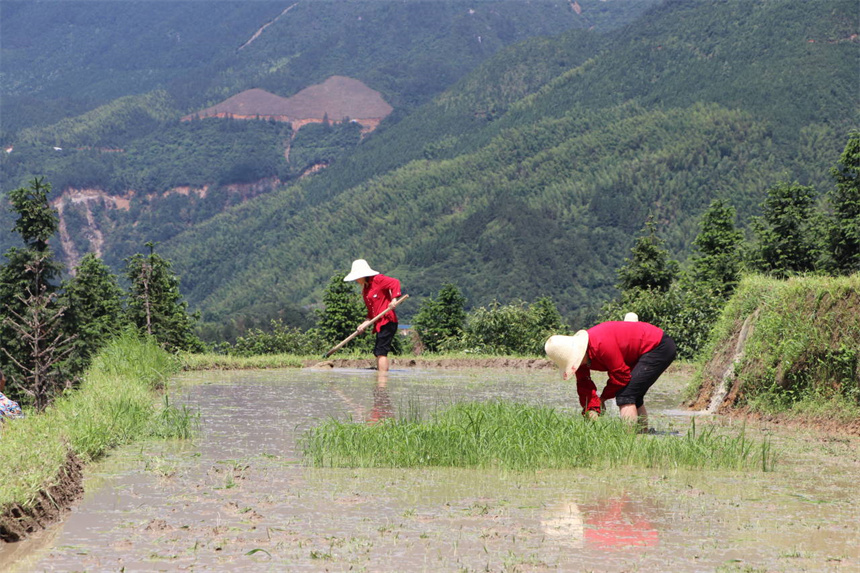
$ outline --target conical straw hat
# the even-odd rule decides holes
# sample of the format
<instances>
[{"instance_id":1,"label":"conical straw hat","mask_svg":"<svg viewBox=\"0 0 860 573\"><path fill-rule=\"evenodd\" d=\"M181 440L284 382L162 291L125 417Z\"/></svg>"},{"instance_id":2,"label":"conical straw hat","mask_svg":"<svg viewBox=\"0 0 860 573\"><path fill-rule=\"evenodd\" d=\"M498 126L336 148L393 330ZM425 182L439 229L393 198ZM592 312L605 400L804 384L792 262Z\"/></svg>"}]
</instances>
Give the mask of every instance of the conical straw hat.
<instances>
[{"instance_id":1,"label":"conical straw hat","mask_svg":"<svg viewBox=\"0 0 860 573\"><path fill-rule=\"evenodd\" d=\"M353 260L351 271L343 280L346 282L354 281L360 278L373 276L381 273L371 269L366 260L363 259Z\"/></svg>"},{"instance_id":2,"label":"conical straw hat","mask_svg":"<svg viewBox=\"0 0 860 573\"><path fill-rule=\"evenodd\" d=\"M562 377L565 381L572 376L579 367L585 356L588 344L588 333L584 330L580 330L573 336L555 335L550 337L545 344L545 351L547 355L560 369L562 373Z\"/></svg>"}]
</instances>

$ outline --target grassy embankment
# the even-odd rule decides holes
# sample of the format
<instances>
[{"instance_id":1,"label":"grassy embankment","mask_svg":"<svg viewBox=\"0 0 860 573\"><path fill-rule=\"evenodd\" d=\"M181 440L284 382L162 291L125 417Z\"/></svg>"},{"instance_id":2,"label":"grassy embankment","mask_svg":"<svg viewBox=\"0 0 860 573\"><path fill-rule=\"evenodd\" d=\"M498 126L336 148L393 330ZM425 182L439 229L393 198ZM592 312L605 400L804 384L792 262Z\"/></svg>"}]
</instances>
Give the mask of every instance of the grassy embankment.
<instances>
[{"instance_id":1,"label":"grassy embankment","mask_svg":"<svg viewBox=\"0 0 860 573\"><path fill-rule=\"evenodd\" d=\"M186 410L169 406L166 394L160 406L157 391L163 388L168 377L178 369L176 361L155 343L140 341L134 335L126 334L119 337L102 350L88 369L80 388L61 397L42 414L29 413L25 419L6 421L1 428L0 453L0 514L14 503L26 508L47 487L53 485L61 473L70 453L85 463L103 456L110 449L143 437L188 437L192 428L193 416Z\"/></svg>"},{"instance_id":2,"label":"grassy embankment","mask_svg":"<svg viewBox=\"0 0 860 573\"><path fill-rule=\"evenodd\" d=\"M703 356L707 357L693 381L687 395L702 406L726 378L728 386L723 408L746 408L754 412L814 422L821 421L855 424L860 420L860 272L848 277L802 277L784 281L752 276L743 280L715 327ZM748 335L739 348L738 341L746 321Z\"/></svg>"},{"instance_id":3,"label":"grassy embankment","mask_svg":"<svg viewBox=\"0 0 860 573\"><path fill-rule=\"evenodd\" d=\"M765 472L774 468L775 456L768 441L751 441L742 429L731 434L716 431L713 426L698 431L695 422L685 436L637 434L631 426L616 417L589 421L577 414L563 413L552 408L497 401L487 403L460 403L423 421L414 411L403 418L387 420L376 425L348 421L330 420L307 432L303 438L304 457L310 464L319 467L418 467L441 466L468 467L497 467L514 470L634 467L658 468L760 469Z\"/></svg>"}]
</instances>

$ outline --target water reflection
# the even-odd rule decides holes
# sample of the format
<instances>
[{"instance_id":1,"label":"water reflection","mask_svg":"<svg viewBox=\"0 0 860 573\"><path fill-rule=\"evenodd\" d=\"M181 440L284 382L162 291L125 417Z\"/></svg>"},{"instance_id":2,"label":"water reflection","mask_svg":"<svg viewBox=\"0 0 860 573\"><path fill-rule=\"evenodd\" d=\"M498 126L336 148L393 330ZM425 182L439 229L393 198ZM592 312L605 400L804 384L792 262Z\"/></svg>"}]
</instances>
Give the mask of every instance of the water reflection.
<instances>
[{"instance_id":1,"label":"water reflection","mask_svg":"<svg viewBox=\"0 0 860 573\"><path fill-rule=\"evenodd\" d=\"M584 546L584 525L582 515L575 501L565 500L546 508L541 521L541 528L546 536L566 546L580 548Z\"/></svg>"},{"instance_id":2,"label":"water reflection","mask_svg":"<svg viewBox=\"0 0 860 573\"><path fill-rule=\"evenodd\" d=\"M599 502L595 510L588 511L586 521L585 542L589 547L608 549L617 549L635 546L650 547L659 545L659 534L648 519L643 511L639 510L626 496L606 499Z\"/></svg>"},{"instance_id":3,"label":"water reflection","mask_svg":"<svg viewBox=\"0 0 860 573\"><path fill-rule=\"evenodd\" d=\"M587 546L592 549L617 549L631 547L650 547L659 545L659 535L643 511L639 510L626 496L603 499L592 508L586 506L583 511L575 501L567 499L546 507L541 518L541 530L549 538L568 547L580 548Z\"/></svg>"},{"instance_id":4,"label":"water reflection","mask_svg":"<svg viewBox=\"0 0 860 573\"><path fill-rule=\"evenodd\" d=\"M376 384L373 391L373 406L367 419L368 424L375 424L387 418L394 417L393 409L387 387L388 376L388 372L378 372Z\"/></svg>"},{"instance_id":5,"label":"water reflection","mask_svg":"<svg viewBox=\"0 0 860 573\"><path fill-rule=\"evenodd\" d=\"M354 400L339 386L334 384L330 385L331 390L346 405L349 415L354 421L362 420L370 424L375 424L385 419L394 417L394 411L388 389L388 372L376 372L376 382L372 390L372 405L368 411L365 399ZM363 380L360 384L366 384Z\"/></svg>"}]
</instances>

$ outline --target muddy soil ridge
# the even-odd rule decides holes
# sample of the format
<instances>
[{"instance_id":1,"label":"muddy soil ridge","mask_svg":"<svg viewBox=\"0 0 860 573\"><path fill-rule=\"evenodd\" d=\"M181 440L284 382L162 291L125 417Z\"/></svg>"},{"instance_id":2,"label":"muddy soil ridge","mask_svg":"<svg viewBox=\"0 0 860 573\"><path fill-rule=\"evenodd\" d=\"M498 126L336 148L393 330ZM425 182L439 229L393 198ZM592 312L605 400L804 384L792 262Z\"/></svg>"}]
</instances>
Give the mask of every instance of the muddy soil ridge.
<instances>
[{"instance_id":1,"label":"muddy soil ridge","mask_svg":"<svg viewBox=\"0 0 860 573\"><path fill-rule=\"evenodd\" d=\"M0 512L0 540L7 543L20 541L32 534L43 529L60 520L73 504L83 496L83 465L74 453L70 451L64 464L60 469L52 484L41 490L32 503L24 505L16 503L3 508Z\"/></svg>"}]
</instances>

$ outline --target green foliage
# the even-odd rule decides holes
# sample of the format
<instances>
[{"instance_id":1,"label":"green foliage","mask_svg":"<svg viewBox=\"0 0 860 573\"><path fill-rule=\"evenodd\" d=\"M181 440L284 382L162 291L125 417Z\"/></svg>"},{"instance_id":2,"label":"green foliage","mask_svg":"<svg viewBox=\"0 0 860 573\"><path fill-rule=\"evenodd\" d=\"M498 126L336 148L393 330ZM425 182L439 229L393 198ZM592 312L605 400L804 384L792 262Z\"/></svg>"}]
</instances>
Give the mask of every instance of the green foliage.
<instances>
[{"instance_id":1,"label":"green foliage","mask_svg":"<svg viewBox=\"0 0 860 573\"><path fill-rule=\"evenodd\" d=\"M231 370L275 368L279 369L288 368L302 368L304 364L302 359L294 354L266 354L251 356L243 356L208 353L204 354L194 353L185 353L178 356L183 370Z\"/></svg>"},{"instance_id":2,"label":"green foliage","mask_svg":"<svg viewBox=\"0 0 860 573\"><path fill-rule=\"evenodd\" d=\"M567 329L553 303L547 296L530 305L521 301L505 305L495 302L488 307L481 307L474 310L468 315L464 333L457 345L472 352L491 354L539 355L543 353L544 344L549 335L564 333Z\"/></svg>"},{"instance_id":3,"label":"green foliage","mask_svg":"<svg viewBox=\"0 0 860 573\"><path fill-rule=\"evenodd\" d=\"M736 214L735 208L720 200L714 200L702 217L700 224L700 231L693 242L697 250L691 257L690 278L695 284L708 290L721 298L726 299L732 293L740 278L741 262L740 248L743 234L733 226Z\"/></svg>"},{"instance_id":4,"label":"green foliage","mask_svg":"<svg viewBox=\"0 0 860 573\"><path fill-rule=\"evenodd\" d=\"M323 297L323 303L324 307L319 313L318 327L323 341L331 346L335 345L352 334L365 319L367 314L365 306L353 284L343 280L347 273L337 273L331 277ZM355 348L361 343L358 336L345 347L348 348Z\"/></svg>"},{"instance_id":5,"label":"green foliage","mask_svg":"<svg viewBox=\"0 0 860 573\"><path fill-rule=\"evenodd\" d=\"M319 165L328 166L344 153L357 145L361 139L361 125L357 123L346 121L335 124L310 124L303 127L297 132L289 148L289 157L290 173L295 176L303 173L307 170Z\"/></svg>"},{"instance_id":6,"label":"green foliage","mask_svg":"<svg viewBox=\"0 0 860 573\"><path fill-rule=\"evenodd\" d=\"M55 281L62 269L47 241L57 231L58 219L47 198L52 186L35 177L28 186L11 191L9 195L12 210L17 216L13 232L20 234L24 248L11 247L4 255L8 261L0 267L0 340L2 344L0 355L0 366L15 385L9 392L14 399L21 399L24 394L34 399L39 408L44 408L65 380L57 363L66 351L66 341L59 331L63 308L57 305Z\"/></svg>"},{"instance_id":7,"label":"green foliage","mask_svg":"<svg viewBox=\"0 0 860 573\"><path fill-rule=\"evenodd\" d=\"M619 298L604 304L601 310L600 320L622 320L627 312L635 312L641 321L650 323L663 329L676 342L679 359L694 359L707 341L715 320L719 315L724 301L708 289L697 285L682 285L676 282L666 292L652 289L636 289L622 293Z\"/></svg>"},{"instance_id":8,"label":"green foliage","mask_svg":"<svg viewBox=\"0 0 860 573\"><path fill-rule=\"evenodd\" d=\"M121 332L126 326L122 302L123 292L118 284L116 276L111 273L109 268L92 252L83 257L76 268L74 276L64 282L60 303L65 309L63 327L67 335L76 337L73 343L74 349L66 367L73 373L78 374L89 365L91 358L112 338Z\"/></svg>"},{"instance_id":9,"label":"green foliage","mask_svg":"<svg viewBox=\"0 0 860 573\"><path fill-rule=\"evenodd\" d=\"M28 187L22 187L9 192L9 197L12 208L19 216L12 231L19 234L27 247L42 252L46 250L48 240L57 232L59 223L57 213L48 203L47 196L51 190L51 185L44 182L43 178L36 178L32 180Z\"/></svg>"},{"instance_id":10,"label":"green foliage","mask_svg":"<svg viewBox=\"0 0 860 573\"><path fill-rule=\"evenodd\" d=\"M466 318L465 304L466 300L455 285L451 283L445 283L440 290L436 298L425 299L413 321L413 326L418 334L425 349L431 352L436 352L449 341L458 340L462 334Z\"/></svg>"},{"instance_id":11,"label":"green foliage","mask_svg":"<svg viewBox=\"0 0 860 573\"><path fill-rule=\"evenodd\" d=\"M844 277L795 277L785 281L757 276L746 277L728 303L715 328L704 354L710 359L703 363L696 382L704 388L712 388L731 364L739 331L747 318L753 322L739 361L734 366L734 384L740 389L733 406L749 406L755 410L769 412L792 412L802 417L807 411L827 417L860 417L860 314L855 311L860 303L860 273Z\"/></svg>"},{"instance_id":12,"label":"green foliage","mask_svg":"<svg viewBox=\"0 0 860 573\"><path fill-rule=\"evenodd\" d=\"M820 249L819 241L820 221L814 210L815 192L813 188L796 184L780 183L767 190L767 197L762 205L763 214L752 221L757 240L752 257L752 265L758 270L782 278L797 274L815 271Z\"/></svg>"},{"instance_id":13,"label":"green foliage","mask_svg":"<svg viewBox=\"0 0 860 573\"><path fill-rule=\"evenodd\" d=\"M274 320L267 332L257 329L251 329L244 335L239 337L233 347L229 352L238 356L254 356L268 354L316 355L325 351L326 342L322 339L319 329L311 329L304 331L296 327L287 326L281 320Z\"/></svg>"},{"instance_id":14,"label":"green foliage","mask_svg":"<svg viewBox=\"0 0 860 573\"><path fill-rule=\"evenodd\" d=\"M831 170L836 186L829 196L831 214L827 224L827 251L828 257L827 266L834 274L849 274L860 271L860 132L852 132L837 166Z\"/></svg>"},{"instance_id":15,"label":"green foliage","mask_svg":"<svg viewBox=\"0 0 860 573\"><path fill-rule=\"evenodd\" d=\"M651 289L662 292L667 291L679 273L677 261L670 259L668 251L664 247L665 242L656 235L656 223L650 218L646 224L647 234L639 237L631 251L631 258L625 258L625 263L618 271L619 282L618 287L622 292L639 289Z\"/></svg>"},{"instance_id":16,"label":"green foliage","mask_svg":"<svg viewBox=\"0 0 860 573\"><path fill-rule=\"evenodd\" d=\"M485 3L468 17L461 3L353 3L333 13L300 3L246 48L234 49L284 8L256 3L244 13L218 4L194 21L178 18L183 38L198 38L196 44L164 42L156 15L140 14L144 36L112 37L118 59L110 81L150 93L165 87L172 120L252 86L288 95L333 73L349 74L380 90L397 110L380 128L321 173L198 225L232 203L214 187L204 202L171 196L161 206L136 200L130 213L110 213L105 258L113 266L145 239L162 240L183 279L191 305L201 308L210 322L231 320L257 311L258 305L309 305L318 302L334 260L348 260L361 246L390 247L390 259L422 297L438 290L441 276L457 282L475 306L521 297L522 276L546 288L566 318L593 316L593 309L616 295L613 277L649 212L665 223L659 230L672 257L683 260L689 252L697 217L717 196L736 207L744 229L769 186L780 177L819 187L856 115L857 22L853 0L692 2L664 2L625 29L605 34L612 10L626 23L651 5L641 2L582 2L582 20L564 4L545 6ZM76 82L31 69L73 70L77 67L55 65L58 58L114 59L114 51L95 49L97 34L59 35L84 50L53 50L44 60L20 58L5 46L34 53L13 23L29 13L21 7L15 18L3 17L4 67L13 79L1 88L16 93L88 94L98 101L69 103L75 113L132 91ZM98 180L122 163L114 154L92 152L92 157L73 156L58 170L85 181ZM139 134L124 149L156 139L146 118L118 112L117 132L139 124ZM202 30L211 22L228 22L222 36L232 47L214 46ZM52 126L57 106L46 106L42 118L16 120L15 125ZM19 151L13 132L14 153L0 155L5 175ZM61 132L99 134L97 113L86 130ZM45 160L62 161L47 147L38 151ZM152 52L154 64L142 66L140 54ZM169 7L162 16L169 19L186 7ZM140 84L143 69L158 81ZM141 144L148 162L160 156ZM207 161L202 154L187 163L198 167ZM83 20L98 25L106 20L97 15ZM156 236L134 235L156 227ZM564 30L564 34L516 42ZM595 24L595 31L569 30Z\"/></svg>"},{"instance_id":17,"label":"green foliage","mask_svg":"<svg viewBox=\"0 0 860 573\"><path fill-rule=\"evenodd\" d=\"M306 432L302 440L303 455L309 464L318 467L460 467L501 468L519 471L533 471L537 469L642 467L657 468L759 469L764 471L773 470L775 457L768 441L755 443L742 432L736 435L721 434L713 426L700 430L694 424L684 437L652 437L637 435L632 426L617 418L589 421L578 415L557 411L553 408L498 401L484 403L461 403L434 414L430 419L392 419L376 425L330 420Z\"/></svg>"},{"instance_id":18,"label":"green foliage","mask_svg":"<svg viewBox=\"0 0 860 573\"><path fill-rule=\"evenodd\" d=\"M43 414L29 412L26 418L5 424L0 442L0 455L10 463L0 466L0 508L16 502L28 507L37 497L38 491L53 483L70 453L85 462L100 458L112 448L146 436L178 437L187 436L194 416L187 409L176 409L165 401L160 408L154 390L163 387L169 376L176 371L177 363L153 341L139 340L134 333L125 332L100 351L87 372L78 391L65 394Z\"/></svg>"},{"instance_id":19,"label":"green foliage","mask_svg":"<svg viewBox=\"0 0 860 573\"><path fill-rule=\"evenodd\" d=\"M143 334L153 337L169 351L189 351L202 350L202 344L193 331L194 323L198 317L187 313L187 302L183 301L179 288L179 279L171 271L171 263L153 251L154 243L147 243L151 253L147 256L137 254L126 260L126 277L130 282L126 310L129 320Z\"/></svg>"},{"instance_id":20,"label":"green foliage","mask_svg":"<svg viewBox=\"0 0 860 573\"><path fill-rule=\"evenodd\" d=\"M649 235L639 239L633 250L633 259L628 259L628 266L618 271L622 279L620 297L604 304L601 310L601 320L622 320L627 312L635 312L640 320L660 327L676 341L679 358L694 359L706 342L712 327L726 300L738 280L740 259L739 246L741 235L733 226L734 209L717 200L704 213L700 222L700 231L693 243L699 251L692 256L692 268L676 281L671 273L677 272L673 261L666 262L667 255L655 233L653 224L648 221Z\"/></svg>"},{"instance_id":21,"label":"green foliage","mask_svg":"<svg viewBox=\"0 0 860 573\"><path fill-rule=\"evenodd\" d=\"M708 194L684 194L692 182L687 167L704 163L708 176L736 180L740 204L748 205L748 195L767 186L766 150L756 146L758 126L730 111L702 108L693 112L649 113L626 107L605 115L578 115L511 130L476 153L438 162L419 161L349 190L322 204L310 206L306 203L312 180L288 191L260 198L193 230L170 248L171 257L183 271L190 301L197 305L204 299L213 318L241 311L241 306L262 297L281 296L283 303L311 304L317 300L332 260L346 260L369 245L383 249L417 296L433 293L441 286L439 277L451 277L464 292L477 294L469 301L476 306L522 297L522 276L551 293L564 317L615 294L611 277L631 243L631 234L641 227L653 201L674 213L687 212L710 201ZM627 188L626 201L635 208L623 227L614 227L609 218L618 210L599 198L615 187ZM239 237L252 237L265 247L265 257L254 248L238 269L231 254L245 242ZM749 169L721 162L714 141L731 148ZM688 245L693 233L676 227L672 233L673 251ZM275 284L286 271L290 277L290 289L274 292L261 286ZM604 161L580 161L595 148L611 150ZM638 158L633 171L617 172L611 165ZM698 137L681 143L672 135L679 129Z\"/></svg>"},{"instance_id":22,"label":"green foliage","mask_svg":"<svg viewBox=\"0 0 860 573\"><path fill-rule=\"evenodd\" d=\"M165 121L174 117L176 113L169 96L164 90L157 90L147 94L122 97L78 117L63 120L48 127L21 130L19 142L27 144L56 146L76 146L122 147L131 139L153 131Z\"/></svg>"}]
</instances>

